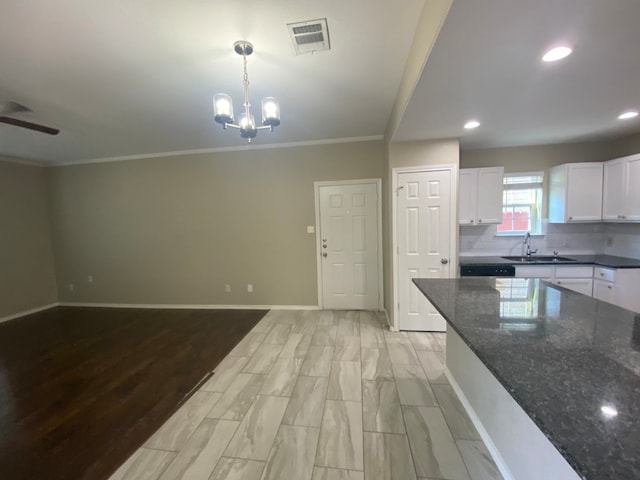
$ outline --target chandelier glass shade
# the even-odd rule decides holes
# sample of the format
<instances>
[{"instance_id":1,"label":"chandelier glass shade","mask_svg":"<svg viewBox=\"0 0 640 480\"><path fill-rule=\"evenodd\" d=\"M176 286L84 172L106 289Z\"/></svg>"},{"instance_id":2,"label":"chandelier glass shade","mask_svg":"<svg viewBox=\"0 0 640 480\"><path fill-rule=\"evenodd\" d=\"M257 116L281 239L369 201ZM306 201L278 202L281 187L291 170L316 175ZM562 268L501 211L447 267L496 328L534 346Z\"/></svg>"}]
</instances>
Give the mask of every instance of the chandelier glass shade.
<instances>
[{"instance_id":1,"label":"chandelier glass shade","mask_svg":"<svg viewBox=\"0 0 640 480\"><path fill-rule=\"evenodd\" d=\"M244 96L243 111L238 117L236 122L234 115L232 98L228 95L223 93L215 95L213 101L214 121L222 125L223 129L229 127L240 130L240 136L247 139L249 143L256 137L258 130L268 129L273 132L274 127L280 125L280 107L277 99L273 97L267 97L263 98L261 103L262 109L262 125L256 126L255 119L250 110L251 105L249 99L249 82L247 68L247 57L253 53L253 45L245 41L239 41L234 43L234 51L243 57L244 76L243 74Z\"/></svg>"}]
</instances>

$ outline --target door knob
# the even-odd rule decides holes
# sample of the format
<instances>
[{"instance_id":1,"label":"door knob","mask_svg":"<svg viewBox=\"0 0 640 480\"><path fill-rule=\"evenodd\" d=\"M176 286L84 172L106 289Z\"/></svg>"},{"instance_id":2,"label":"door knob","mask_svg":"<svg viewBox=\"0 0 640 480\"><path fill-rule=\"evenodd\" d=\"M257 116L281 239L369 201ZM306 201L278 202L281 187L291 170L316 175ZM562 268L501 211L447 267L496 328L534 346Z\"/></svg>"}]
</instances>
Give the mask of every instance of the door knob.
<instances>
[{"instance_id":1,"label":"door knob","mask_svg":"<svg viewBox=\"0 0 640 480\"><path fill-rule=\"evenodd\" d=\"M326 246L328 245L324 244L323 243L322 248L326 248L325 249L328 247Z\"/></svg>"},{"instance_id":2,"label":"door knob","mask_svg":"<svg viewBox=\"0 0 640 480\"><path fill-rule=\"evenodd\" d=\"M442 258L440 262L442 262L440 263L444 265L448 264L448 259L446 258Z\"/></svg>"},{"instance_id":3,"label":"door knob","mask_svg":"<svg viewBox=\"0 0 640 480\"><path fill-rule=\"evenodd\" d=\"M323 251L322 256L326 258L328 254L326 253L328 252L324 252Z\"/></svg>"}]
</instances>

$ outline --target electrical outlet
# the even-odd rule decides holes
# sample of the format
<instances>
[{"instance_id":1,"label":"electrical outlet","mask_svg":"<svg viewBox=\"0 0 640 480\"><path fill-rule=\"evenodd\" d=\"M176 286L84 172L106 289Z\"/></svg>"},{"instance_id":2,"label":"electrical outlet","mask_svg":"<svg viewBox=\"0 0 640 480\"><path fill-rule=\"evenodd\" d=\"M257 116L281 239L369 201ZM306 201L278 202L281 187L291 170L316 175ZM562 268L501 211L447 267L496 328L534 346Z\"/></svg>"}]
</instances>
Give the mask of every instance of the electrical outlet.
<instances>
[{"instance_id":1,"label":"electrical outlet","mask_svg":"<svg viewBox=\"0 0 640 480\"><path fill-rule=\"evenodd\" d=\"M313 226L307 226L306 229L307 229L307 233L311 234L315 233L315 227Z\"/></svg>"},{"instance_id":2,"label":"electrical outlet","mask_svg":"<svg viewBox=\"0 0 640 480\"><path fill-rule=\"evenodd\" d=\"M88 283L93 283L93 276L91 275L90 274L87 278Z\"/></svg>"},{"instance_id":3,"label":"electrical outlet","mask_svg":"<svg viewBox=\"0 0 640 480\"><path fill-rule=\"evenodd\" d=\"M225 284L225 291L226 293L230 293L231 291L231 285L229 284Z\"/></svg>"},{"instance_id":4,"label":"electrical outlet","mask_svg":"<svg viewBox=\"0 0 640 480\"><path fill-rule=\"evenodd\" d=\"M614 237L610 236L608 237L607 238L606 245L609 247L613 246L614 242Z\"/></svg>"},{"instance_id":5,"label":"electrical outlet","mask_svg":"<svg viewBox=\"0 0 640 480\"><path fill-rule=\"evenodd\" d=\"M562 246L565 247L569 247L570 245L570 243L568 239L564 239L562 243Z\"/></svg>"},{"instance_id":6,"label":"electrical outlet","mask_svg":"<svg viewBox=\"0 0 640 480\"><path fill-rule=\"evenodd\" d=\"M247 292L249 293L253 293L253 286L252 284L248 284L247 287Z\"/></svg>"},{"instance_id":7,"label":"electrical outlet","mask_svg":"<svg viewBox=\"0 0 640 480\"><path fill-rule=\"evenodd\" d=\"M68 286L69 291L72 292L73 292L75 288L73 283L70 283Z\"/></svg>"}]
</instances>

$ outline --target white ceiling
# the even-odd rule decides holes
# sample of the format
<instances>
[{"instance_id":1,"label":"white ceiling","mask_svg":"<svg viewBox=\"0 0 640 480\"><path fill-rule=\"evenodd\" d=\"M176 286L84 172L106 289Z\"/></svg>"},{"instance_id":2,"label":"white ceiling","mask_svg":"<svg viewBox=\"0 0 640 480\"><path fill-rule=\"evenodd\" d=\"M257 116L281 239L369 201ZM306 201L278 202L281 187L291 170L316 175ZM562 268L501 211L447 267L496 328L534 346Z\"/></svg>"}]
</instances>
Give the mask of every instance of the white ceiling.
<instances>
[{"instance_id":1,"label":"white ceiling","mask_svg":"<svg viewBox=\"0 0 640 480\"><path fill-rule=\"evenodd\" d=\"M616 117L626 109L640 108L640 0L455 0L393 140L410 140L461 137L462 148L477 148L551 143L619 135L640 128L640 119L623 122ZM567 42L575 47L573 54L561 62L545 64L539 60L545 50L558 42ZM477 118L483 124L474 131L465 131L462 127L466 120Z\"/></svg>"},{"instance_id":2,"label":"white ceiling","mask_svg":"<svg viewBox=\"0 0 640 480\"><path fill-rule=\"evenodd\" d=\"M58 1L24 0L3 3L0 19L0 100L14 100L34 110L15 117L61 129L60 135L53 137L0 123L0 155L57 163L165 152L246 146L236 130L224 132L213 120L212 95L222 92L232 95L237 112L242 102L242 59L231 50L234 42L241 39L253 42L256 51L249 59L250 92L256 118L262 96L277 96L281 102L282 124L274 133L259 132L256 144L321 141L382 135L388 121L424 0L402 0L401 6L388 0L271 0L222 0L62 0ZM332 50L311 55L295 56L288 36L287 23L327 17Z\"/></svg>"},{"instance_id":3,"label":"white ceiling","mask_svg":"<svg viewBox=\"0 0 640 480\"><path fill-rule=\"evenodd\" d=\"M54 2L24 0L4 3L0 17L0 100L15 100L34 110L15 117L62 129L56 138L0 123L0 155L57 163L171 152L235 148L247 146L235 130L225 132L213 121L211 98L222 91L233 96L236 112L241 106L242 59L231 50L235 40L253 41L256 51L248 60L255 116L262 96L277 96L281 102L282 124L274 133L260 132L255 145L329 141L384 135L424 0L322 0L246 0L240 3L229 0L62 0ZM393 140L415 140L460 137L463 149L559 142L618 135L640 128L640 119L622 122L615 118L626 108L640 108L640 27L640 0L455 0ZM295 57L289 40L286 23L328 17L332 51ZM575 45L574 54L557 64L543 64L538 60L546 48L561 40ZM463 131L462 124L473 117L483 124L475 131Z\"/></svg>"}]
</instances>

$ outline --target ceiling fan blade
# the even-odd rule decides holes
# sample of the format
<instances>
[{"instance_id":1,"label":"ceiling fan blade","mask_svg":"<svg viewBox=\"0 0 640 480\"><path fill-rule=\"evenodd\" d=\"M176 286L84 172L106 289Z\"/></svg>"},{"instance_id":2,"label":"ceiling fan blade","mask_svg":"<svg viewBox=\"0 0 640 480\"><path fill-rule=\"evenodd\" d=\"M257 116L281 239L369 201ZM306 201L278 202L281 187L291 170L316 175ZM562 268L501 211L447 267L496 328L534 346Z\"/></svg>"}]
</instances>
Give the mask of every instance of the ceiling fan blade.
<instances>
[{"instance_id":1,"label":"ceiling fan blade","mask_svg":"<svg viewBox=\"0 0 640 480\"><path fill-rule=\"evenodd\" d=\"M23 105L13 101L0 101L0 117L9 114L13 114L21 112L32 112L29 108Z\"/></svg>"},{"instance_id":2,"label":"ceiling fan blade","mask_svg":"<svg viewBox=\"0 0 640 480\"><path fill-rule=\"evenodd\" d=\"M0 122L32 130L51 135L56 135L61 131L54 128L17 119L9 117L4 116L0 116Z\"/></svg>"}]
</instances>

